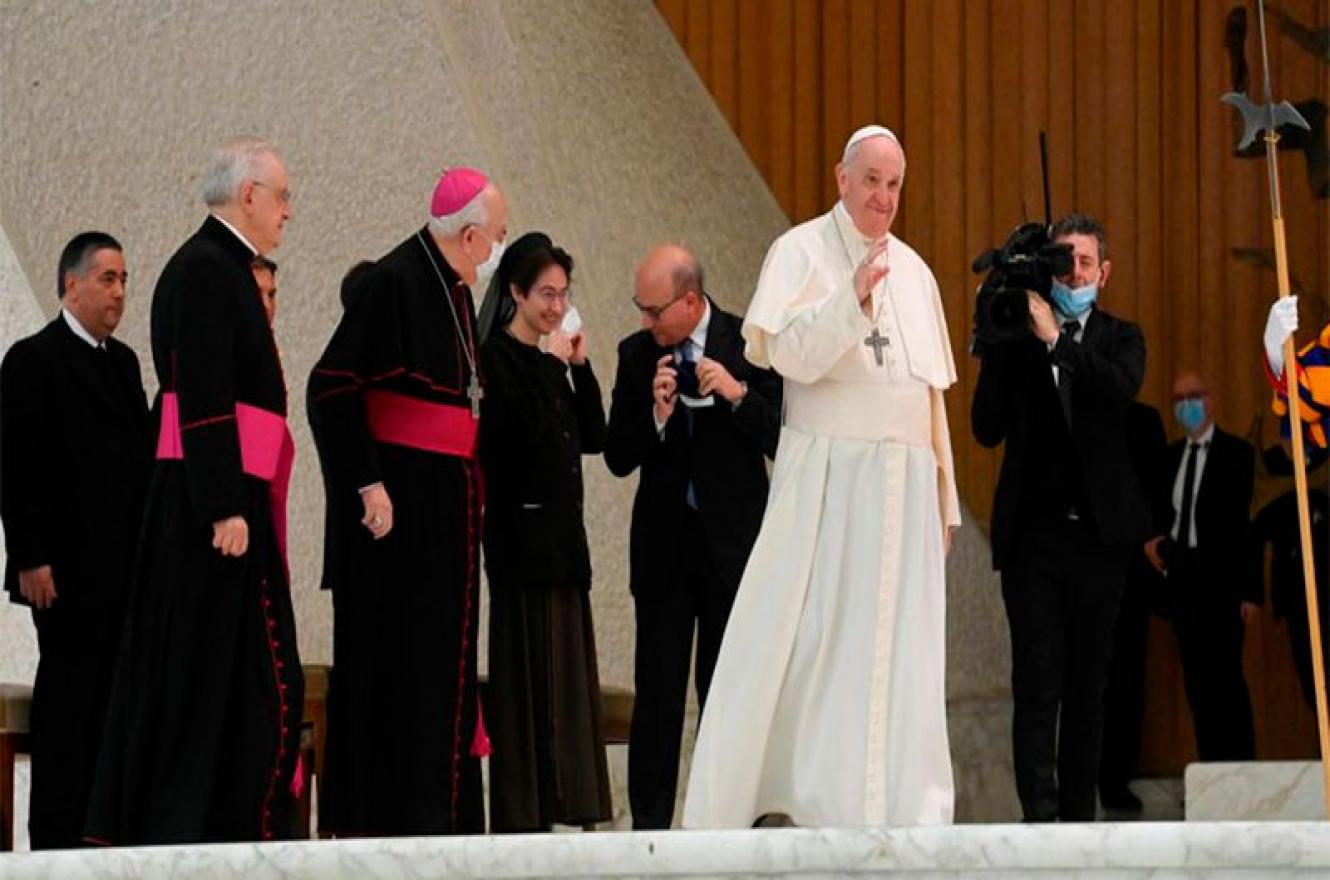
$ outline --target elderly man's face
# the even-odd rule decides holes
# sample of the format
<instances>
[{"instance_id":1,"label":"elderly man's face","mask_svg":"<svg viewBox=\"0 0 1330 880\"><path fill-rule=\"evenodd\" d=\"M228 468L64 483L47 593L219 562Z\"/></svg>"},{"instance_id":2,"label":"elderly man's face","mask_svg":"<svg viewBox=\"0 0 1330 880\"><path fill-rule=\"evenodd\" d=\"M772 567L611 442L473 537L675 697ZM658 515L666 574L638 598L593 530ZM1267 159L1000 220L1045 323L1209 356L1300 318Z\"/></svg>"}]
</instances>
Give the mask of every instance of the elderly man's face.
<instances>
[{"instance_id":1,"label":"elderly man's face","mask_svg":"<svg viewBox=\"0 0 1330 880\"><path fill-rule=\"evenodd\" d=\"M268 155L261 160L259 173L253 178L242 183L240 192L241 208L245 213L252 233L251 240L259 253L266 253L281 245L285 224L291 216L291 198L286 167L276 156Z\"/></svg>"},{"instance_id":2,"label":"elderly man's face","mask_svg":"<svg viewBox=\"0 0 1330 880\"><path fill-rule=\"evenodd\" d=\"M89 333L99 340L104 340L114 332L123 316L127 278L124 258L122 252L113 248L102 248L93 253L86 270L82 275L72 271L66 274L62 306L70 312Z\"/></svg>"},{"instance_id":3,"label":"elderly man's face","mask_svg":"<svg viewBox=\"0 0 1330 880\"><path fill-rule=\"evenodd\" d=\"M860 143L849 165L838 165L836 175L840 198L858 230L869 239L878 240L886 236L892 225L898 206L904 175L904 157L900 145L888 136L869 137Z\"/></svg>"}]
</instances>

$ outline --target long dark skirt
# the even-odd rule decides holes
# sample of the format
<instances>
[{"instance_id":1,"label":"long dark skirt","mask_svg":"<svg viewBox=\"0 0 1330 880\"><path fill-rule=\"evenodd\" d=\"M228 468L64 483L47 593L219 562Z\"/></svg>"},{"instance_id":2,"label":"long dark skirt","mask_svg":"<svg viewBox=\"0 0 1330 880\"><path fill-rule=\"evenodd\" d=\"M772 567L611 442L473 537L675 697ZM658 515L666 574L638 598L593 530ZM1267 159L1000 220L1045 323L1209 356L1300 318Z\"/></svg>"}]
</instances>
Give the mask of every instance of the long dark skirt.
<instances>
[{"instance_id":1,"label":"long dark skirt","mask_svg":"<svg viewBox=\"0 0 1330 880\"><path fill-rule=\"evenodd\" d=\"M584 589L551 590L501 586L491 590L489 658L489 697L485 710L493 751L490 760L490 807L492 832L546 831L553 824L581 825L610 820L612 809L602 728L602 707L589 595Z\"/></svg>"},{"instance_id":2,"label":"long dark skirt","mask_svg":"<svg viewBox=\"0 0 1330 880\"><path fill-rule=\"evenodd\" d=\"M394 510L394 529L377 542L360 525L355 491L328 515L346 515L344 549L334 580L334 661L329 681L326 761L320 792L320 830L341 837L464 834L485 831L480 761L472 752L478 714L476 683L479 563L479 483L475 465L456 458L380 444L379 455Z\"/></svg>"},{"instance_id":3,"label":"long dark skirt","mask_svg":"<svg viewBox=\"0 0 1330 880\"><path fill-rule=\"evenodd\" d=\"M295 638L295 625L285 571L271 523L267 483L245 477L250 544L244 557L224 557L211 546L212 527L198 524L182 463L158 463L154 472L139 554L89 807L86 831L88 842L120 845L264 840L289 836L295 803L290 784L297 767L303 696L303 679Z\"/></svg>"}]
</instances>

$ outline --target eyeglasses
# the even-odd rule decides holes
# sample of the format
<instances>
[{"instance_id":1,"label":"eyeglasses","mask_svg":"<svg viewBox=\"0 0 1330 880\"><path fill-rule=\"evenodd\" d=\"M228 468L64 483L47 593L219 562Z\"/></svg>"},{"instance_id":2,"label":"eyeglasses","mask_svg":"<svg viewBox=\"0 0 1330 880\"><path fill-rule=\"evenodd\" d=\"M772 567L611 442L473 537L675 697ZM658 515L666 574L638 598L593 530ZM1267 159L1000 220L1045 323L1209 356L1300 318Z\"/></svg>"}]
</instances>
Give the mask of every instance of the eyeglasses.
<instances>
[{"instance_id":1,"label":"eyeglasses","mask_svg":"<svg viewBox=\"0 0 1330 880\"><path fill-rule=\"evenodd\" d=\"M251 179L251 182L256 186L265 188L271 190L283 204L289 205L292 200L292 194L290 190L286 188L279 189L272 185L256 179Z\"/></svg>"},{"instance_id":2,"label":"eyeglasses","mask_svg":"<svg viewBox=\"0 0 1330 880\"><path fill-rule=\"evenodd\" d=\"M570 289L556 290L552 288L540 288L531 292L547 303L566 302L570 302L572 293Z\"/></svg>"},{"instance_id":3,"label":"eyeglasses","mask_svg":"<svg viewBox=\"0 0 1330 880\"><path fill-rule=\"evenodd\" d=\"M642 316L648 318L654 322L659 321L663 313L686 296L693 289L689 288L677 294L666 303L658 306L645 306L638 302L634 295L631 299L632 304Z\"/></svg>"}]
</instances>

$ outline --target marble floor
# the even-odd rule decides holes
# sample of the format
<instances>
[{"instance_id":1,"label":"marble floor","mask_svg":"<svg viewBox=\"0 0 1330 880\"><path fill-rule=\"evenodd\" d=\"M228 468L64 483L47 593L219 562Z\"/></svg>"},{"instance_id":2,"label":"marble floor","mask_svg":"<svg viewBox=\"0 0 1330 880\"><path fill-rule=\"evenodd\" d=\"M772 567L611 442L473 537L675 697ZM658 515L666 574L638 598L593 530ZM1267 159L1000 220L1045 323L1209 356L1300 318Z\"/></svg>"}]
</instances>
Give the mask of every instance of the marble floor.
<instances>
[{"instance_id":1,"label":"marble floor","mask_svg":"<svg viewBox=\"0 0 1330 880\"><path fill-rule=\"evenodd\" d=\"M1145 823L1054 826L979 825L902 829L802 829L717 832L689 831L453 838L415 838L53 852L0 856L0 878L7 880L215 880L229 877L246 880L379 880L453 878L835 878L905 877L921 880L970 877L998 880L1065 878L1306 878L1330 876L1330 835L1324 823Z\"/></svg>"}]
</instances>

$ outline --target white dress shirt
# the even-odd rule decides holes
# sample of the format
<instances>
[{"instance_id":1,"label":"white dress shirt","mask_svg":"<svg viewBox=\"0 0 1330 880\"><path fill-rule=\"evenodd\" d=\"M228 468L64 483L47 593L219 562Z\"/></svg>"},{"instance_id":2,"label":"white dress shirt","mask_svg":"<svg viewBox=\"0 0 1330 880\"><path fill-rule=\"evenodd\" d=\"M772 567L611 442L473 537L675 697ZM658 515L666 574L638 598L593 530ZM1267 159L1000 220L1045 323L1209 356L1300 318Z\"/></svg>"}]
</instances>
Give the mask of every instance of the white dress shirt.
<instances>
[{"instance_id":1,"label":"white dress shirt","mask_svg":"<svg viewBox=\"0 0 1330 880\"><path fill-rule=\"evenodd\" d=\"M61 315L75 335L94 348L105 348L104 342L98 340L82 326L78 319L71 314L67 309L61 308Z\"/></svg>"},{"instance_id":2,"label":"white dress shirt","mask_svg":"<svg viewBox=\"0 0 1330 880\"><path fill-rule=\"evenodd\" d=\"M1202 477L1208 457L1208 452L1215 430L1213 420L1203 433L1194 439L1189 437L1177 470L1173 487L1172 503L1175 514L1170 534L1174 541L1181 543L1179 536L1182 499L1183 495L1188 456L1194 453L1197 457L1193 489L1191 513L1186 544L1190 548L1196 548L1197 542L1195 521L1196 509L1196 501L1199 496L1202 483ZM1194 451L1190 448L1192 444L1201 444Z\"/></svg>"}]
</instances>

